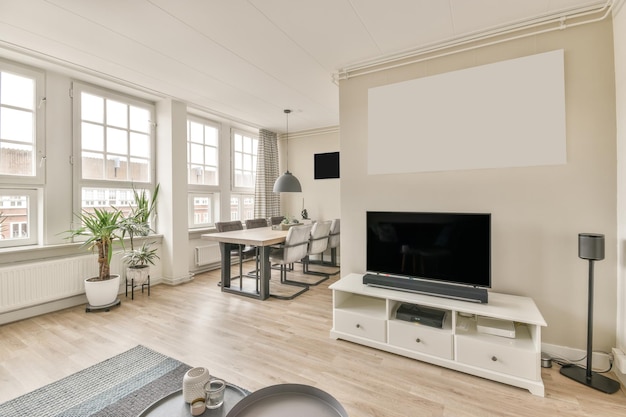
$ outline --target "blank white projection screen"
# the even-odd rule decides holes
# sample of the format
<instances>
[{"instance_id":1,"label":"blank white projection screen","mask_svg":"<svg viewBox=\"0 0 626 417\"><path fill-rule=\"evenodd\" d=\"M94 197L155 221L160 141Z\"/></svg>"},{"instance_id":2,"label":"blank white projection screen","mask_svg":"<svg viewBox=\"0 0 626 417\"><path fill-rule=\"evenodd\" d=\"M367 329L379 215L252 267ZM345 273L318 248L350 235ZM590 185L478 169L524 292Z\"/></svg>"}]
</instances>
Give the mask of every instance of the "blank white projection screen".
<instances>
[{"instance_id":1,"label":"blank white projection screen","mask_svg":"<svg viewBox=\"0 0 626 417\"><path fill-rule=\"evenodd\" d=\"M564 54L563 49L549 52L369 89L368 96L368 174L381 174L552 165L566 164L565 100L564 81Z\"/></svg>"}]
</instances>

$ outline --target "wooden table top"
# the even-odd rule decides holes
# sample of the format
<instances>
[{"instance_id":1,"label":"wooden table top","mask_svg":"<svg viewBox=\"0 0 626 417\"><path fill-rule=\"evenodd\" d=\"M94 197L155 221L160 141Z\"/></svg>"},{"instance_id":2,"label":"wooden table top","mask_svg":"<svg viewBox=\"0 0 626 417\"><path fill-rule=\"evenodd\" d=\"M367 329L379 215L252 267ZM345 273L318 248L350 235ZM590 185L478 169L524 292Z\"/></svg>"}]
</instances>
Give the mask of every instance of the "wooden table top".
<instances>
[{"instance_id":1,"label":"wooden table top","mask_svg":"<svg viewBox=\"0 0 626 417\"><path fill-rule=\"evenodd\" d=\"M233 231L204 234L200 235L203 239L227 243L248 245L255 246L268 246L284 242L287 236L288 230L275 230L270 227L261 227L263 228L246 229Z\"/></svg>"}]
</instances>

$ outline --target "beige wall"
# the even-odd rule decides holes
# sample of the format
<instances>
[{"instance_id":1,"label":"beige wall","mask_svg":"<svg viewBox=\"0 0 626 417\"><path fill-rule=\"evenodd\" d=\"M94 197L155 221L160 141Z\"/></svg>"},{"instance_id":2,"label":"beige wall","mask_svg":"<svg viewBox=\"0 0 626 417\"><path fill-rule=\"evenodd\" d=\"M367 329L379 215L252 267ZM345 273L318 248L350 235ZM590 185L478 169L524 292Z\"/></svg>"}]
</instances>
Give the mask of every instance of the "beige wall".
<instances>
[{"instance_id":1,"label":"beige wall","mask_svg":"<svg viewBox=\"0 0 626 417\"><path fill-rule=\"evenodd\" d=\"M303 202L310 218L316 220L330 220L340 217L340 179L334 179L314 180L314 154L339 151L339 129L335 128L318 131L304 132L289 134L289 169L300 181L302 188L302 193L281 193L281 205L282 213L300 218ZM285 161L286 152L285 141L282 137L279 143L280 161ZM286 167L281 165L280 170L281 174L285 171Z\"/></svg>"},{"instance_id":2,"label":"beige wall","mask_svg":"<svg viewBox=\"0 0 626 417\"><path fill-rule=\"evenodd\" d=\"M618 300L617 317L617 345L622 351L626 351L626 244L626 165L624 158L626 151L626 7L624 1L614 17L614 39L616 86L616 99L618 159L618 168L617 172L618 184L618 221L619 227L617 247L618 255L618 287L617 296ZM626 384L626 375L622 381Z\"/></svg>"},{"instance_id":3,"label":"beige wall","mask_svg":"<svg viewBox=\"0 0 626 417\"><path fill-rule=\"evenodd\" d=\"M535 36L340 81L341 168L342 274L365 271L365 214L367 210L481 212L492 213L492 291L532 296L548 322L543 339L546 343L584 349L586 343L587 263L577 257L577 234L583 232L605 233L607 241L605 261L596 263L595 349L608 350L615 345L616 311L616 144L612 26L610 21ZM367 176L367 88L548 51L555 49L565 49L565 76L567 123L567 165L476 170Z\"/></svg>"}]
</instances>

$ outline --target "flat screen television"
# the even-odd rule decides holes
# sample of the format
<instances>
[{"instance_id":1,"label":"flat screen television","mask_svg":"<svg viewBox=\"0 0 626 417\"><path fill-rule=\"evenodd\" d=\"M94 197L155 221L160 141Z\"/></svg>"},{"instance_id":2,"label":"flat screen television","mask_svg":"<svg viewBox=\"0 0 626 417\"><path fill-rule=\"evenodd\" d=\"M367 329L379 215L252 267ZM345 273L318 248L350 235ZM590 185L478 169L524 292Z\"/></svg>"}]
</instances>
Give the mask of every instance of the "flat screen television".
<instances>
[{"instance_id":1,"label":"flat screen television","mask_svg":"<svg viewBox=\"0 0 626 417\"><path fill-rule=\"evenodd\" d=\"M367 211L367 221L366 266L367 272L378 276L382 283L387 276L423 280L474 287L491 288L491 214L477 213L392 212L391 212Z\"/></svg>"},{"instance_id":2,"label":"flat screen television","mask_svg":"<svg viewBox=\"0 0 626 417\"><path fill-rule=\"evenodd\" d=\"M340 161L339 152L331 152L325 153L314 154L314 179L325 179L340 178Z\"/></svg>"}]
</instances>

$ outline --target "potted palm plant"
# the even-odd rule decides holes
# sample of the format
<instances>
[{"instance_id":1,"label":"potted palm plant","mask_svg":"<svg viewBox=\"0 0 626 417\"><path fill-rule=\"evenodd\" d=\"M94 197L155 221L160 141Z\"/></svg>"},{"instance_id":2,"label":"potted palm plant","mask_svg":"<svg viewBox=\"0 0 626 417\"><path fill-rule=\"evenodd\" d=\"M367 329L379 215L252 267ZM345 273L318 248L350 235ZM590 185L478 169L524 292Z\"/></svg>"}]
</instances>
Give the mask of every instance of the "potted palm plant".
<instances>
[{"instance_id":1,"label":"potted palm plant","mask_svg":"<svg viewBox=\"0 0 626 417\"><path fill-rule=\"evenodd\" d=\"M79 214L74 214L79 221L80 227L68 231L68 238L77 237L87 237L81 246L97 253L98 257L98 276L85 279L85 291L89 304L87 312L94 308L103 308L119 304L118 296L120 275L110 273L110 267L113 251L113 245L116 239L121 241L122 212L116 209L107 210L94 207L93 211L84 210Z\"/></svg>"},{"instance_id":2,"label":"potted palm plant","mask_svg":"<svg viewBox=\"0 0 626 417\"><path fill-rule=\"evenodd\" d=\"M120 228L122 235L122 239L128 234L130 245L130 250L125 252L122 258L127 265L126 276L127 283L130 279L132 286L141 285L146 282L149 276L149 265L154 265L154 260L159 258L157 254L157 249L151 247L153 243L144 242L140 248L135 248L134 238L137 236L147 236L152 230L149 224L150 219L155 211L156 207L156 202L159 191L159 184L157 184L151 198L149 198L145 190L137 191L133 186L135 205L131 207L130 213L122 220Z\"/></svg>"}]
</instances>

